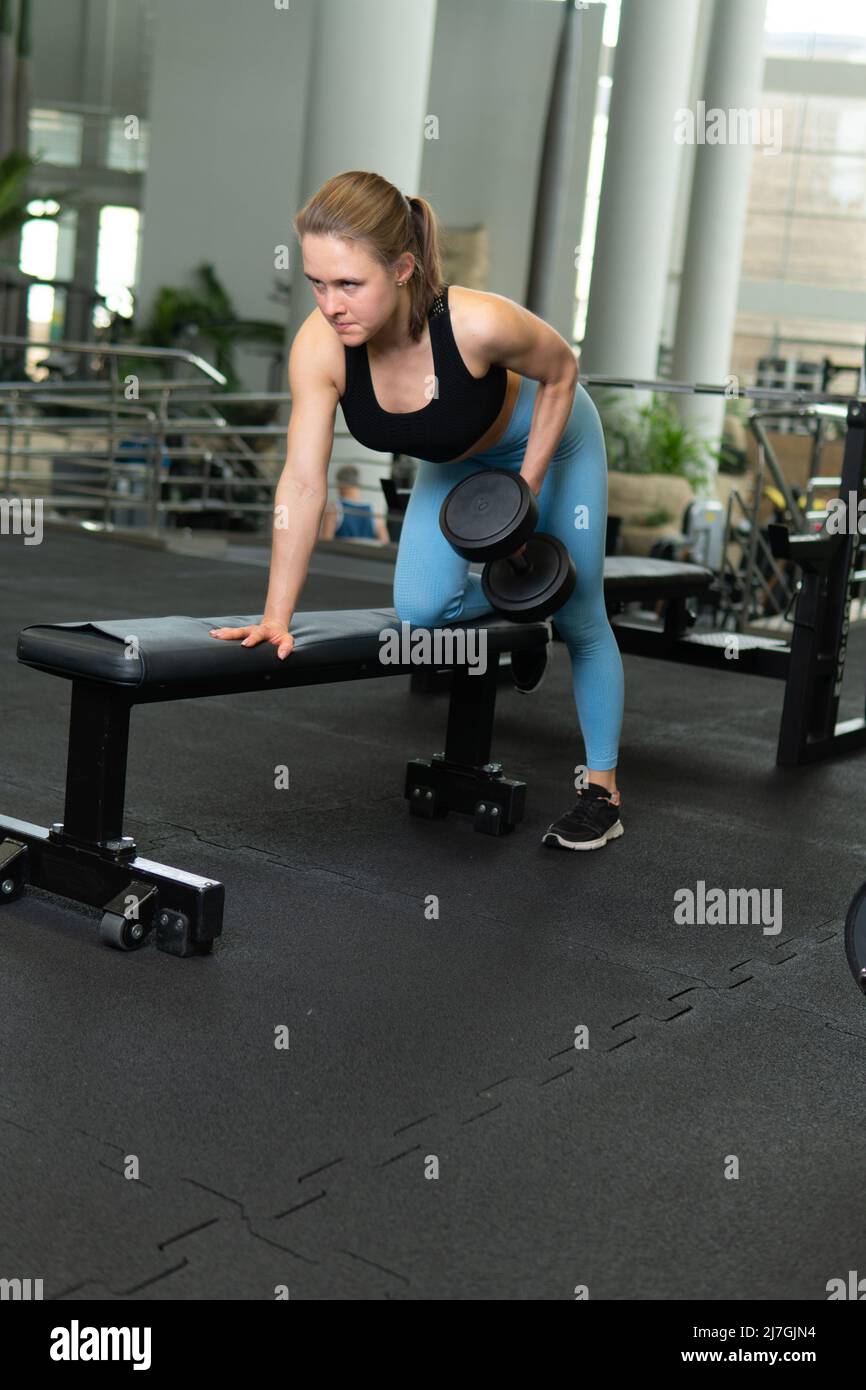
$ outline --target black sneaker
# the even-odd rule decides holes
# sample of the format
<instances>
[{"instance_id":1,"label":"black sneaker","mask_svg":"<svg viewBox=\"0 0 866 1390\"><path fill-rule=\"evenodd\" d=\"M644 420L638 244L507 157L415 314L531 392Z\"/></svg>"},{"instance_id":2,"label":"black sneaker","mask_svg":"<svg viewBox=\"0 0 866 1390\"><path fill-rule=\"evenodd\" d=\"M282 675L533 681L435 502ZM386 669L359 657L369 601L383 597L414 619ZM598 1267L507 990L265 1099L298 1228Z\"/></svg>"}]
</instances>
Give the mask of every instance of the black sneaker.
<instances>
[{"instance_id":1,"label":"black sneaker","mask_svg":"<svg viewBox=\"0 0 866 1390\"><path fill-rule=\"evenodd\" d=\"M617 838L625 832L619 817L620 807L611 802L609 789L591 782L579 792L579 800L574 806L550 826L542 839L542 843L549 846L573 850L590 850L602 847L610 840Z\"/></svg>"},{"instance_id":2,"label":"black sneaker","mask_svg":"<svg viewBox=\"0 0 866 1390\"><path fill-rule=\"evenodd\" d=\"M549 643L543 647L526 652L511 652L511 673L515 688L522 693L530 693L538 689L543 681L547 667Z\"/></svg>"}]
</instances>

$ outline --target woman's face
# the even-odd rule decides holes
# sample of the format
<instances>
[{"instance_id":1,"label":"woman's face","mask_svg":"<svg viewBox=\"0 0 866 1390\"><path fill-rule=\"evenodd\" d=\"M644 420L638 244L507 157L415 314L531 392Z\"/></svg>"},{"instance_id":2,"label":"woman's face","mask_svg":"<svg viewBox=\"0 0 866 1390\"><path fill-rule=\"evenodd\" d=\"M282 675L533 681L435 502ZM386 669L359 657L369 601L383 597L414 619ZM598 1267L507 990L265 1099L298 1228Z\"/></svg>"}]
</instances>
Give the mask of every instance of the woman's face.
<instances>
[{"instance_id":1,"label":"woman's face","mask_svg":"<svg viewBox=\"0 0 866 1390\"><path fill-rule=\"evenodd\" d=\"M341 339L356 345L371 338L393 317L399 301L396 278L403 279L413 264L414 258L407 252L389 272L373 258L362 244L326 235L308 235L302 237L302 252L305 277L310 280L318 307ZM407 266L401 270L404 258Z\"/></svg>"}]
</instances>

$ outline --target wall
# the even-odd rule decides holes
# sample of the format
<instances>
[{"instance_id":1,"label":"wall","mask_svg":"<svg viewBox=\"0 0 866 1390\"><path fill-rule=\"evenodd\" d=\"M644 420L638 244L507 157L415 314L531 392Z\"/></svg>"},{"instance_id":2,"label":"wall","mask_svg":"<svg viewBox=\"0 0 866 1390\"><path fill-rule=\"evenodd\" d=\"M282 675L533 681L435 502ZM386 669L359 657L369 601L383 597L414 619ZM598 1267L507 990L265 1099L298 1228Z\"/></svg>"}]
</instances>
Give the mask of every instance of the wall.
<instances>
[{"instance_id":1,"label":"wall","mask_svg":"<svg viewBox=\"0 0 866 1390\"><path fill-rule=\"evenodd\" d=\"M288 278L274 268L275 246L292 243L291 216L299 201L306 135L305 124L315 8L310 0L292 0L289 10L225 0L157 0L150 112L151 139L150 164L144 187L140 299L147 305L160 285L186 283L197 263L213 262L240 315L282 321L286 311L271 299L275 280ZM267 359L240 351L236 361L249 389L265 389Z\"/></svg>"},{"instance_id":2,"label":"wall","mask_svg":"<svg viewBox=\"0 0 866 1390\"><path fill-rule=\"evenodd\" d=\"M490 239L490 290L522 302L526 287L540 149L561 18L560 5L528 0L439 0L427 110L439 119L439 139L423 141L420 192L434 204L443 224L464 227L486 224Z\"/></svg>"}]
</instances>

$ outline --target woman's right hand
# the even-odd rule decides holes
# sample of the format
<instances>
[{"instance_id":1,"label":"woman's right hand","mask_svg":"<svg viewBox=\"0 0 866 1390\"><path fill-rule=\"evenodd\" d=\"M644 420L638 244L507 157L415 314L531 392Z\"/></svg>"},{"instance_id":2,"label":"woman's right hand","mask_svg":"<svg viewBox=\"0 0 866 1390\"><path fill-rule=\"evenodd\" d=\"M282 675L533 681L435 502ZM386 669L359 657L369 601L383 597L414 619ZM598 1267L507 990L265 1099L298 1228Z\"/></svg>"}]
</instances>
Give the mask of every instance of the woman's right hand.
<instances>
[{"instance_id":1,"label":"woman's right hand","mask_svg":"<svg viewBox=\"0 0 866 1390\"><path fill-rule=\"evenodd\" d=\"M241 640L241 645L254 646L264 641L276 646L278 658L283 659L293 650L294 638L284 623L265 619L260 623L235 628L225 627L210 630L210 635L222 640Z\"/></svg>"}]
</instances>

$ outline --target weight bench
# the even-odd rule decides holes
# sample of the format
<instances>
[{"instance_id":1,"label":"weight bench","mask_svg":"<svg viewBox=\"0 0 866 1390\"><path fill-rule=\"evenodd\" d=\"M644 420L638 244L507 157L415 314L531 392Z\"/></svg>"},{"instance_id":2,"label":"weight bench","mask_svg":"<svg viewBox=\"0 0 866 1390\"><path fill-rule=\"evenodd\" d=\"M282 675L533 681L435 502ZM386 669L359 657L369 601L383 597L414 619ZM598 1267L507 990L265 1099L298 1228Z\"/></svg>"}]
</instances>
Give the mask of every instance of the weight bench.
<instances>
[{"instance_id":1,"label":"weight bench","mask_svg":"<svg viewBox=\"0 0 866 1390\"><path fill-rule=\"evenodd\" d=\"M222 930L224 885L141 857L133 839L122 834L130 711L137 704L417 673L418 665L382 663L380 635L384 628L402 631L393 608L298 613L293 620L294 651L282 662L269 643L250 648L208 636L210 628L255 623L262 615L184 616L33 625L20 631L16 656L25 665L72 681L64 819L47 828L0 815L0 902L12 902L29 885L103 911L98 934L108 944L127 951L141 946L153 929L158 948L176 956L207 954ZM526 783L508 778L490 756L500 653L535 650L550 640L546 622L517 625L491 614L489 620L452 624L441 632L477 629L485 634L487 666L481 675L463 660L454 661L444 752L408 762L404 791L411 813L433 819L454 810L472 816L475 830L499 836L511 830L523 818Z\"/></svg>"}]
</instances>

